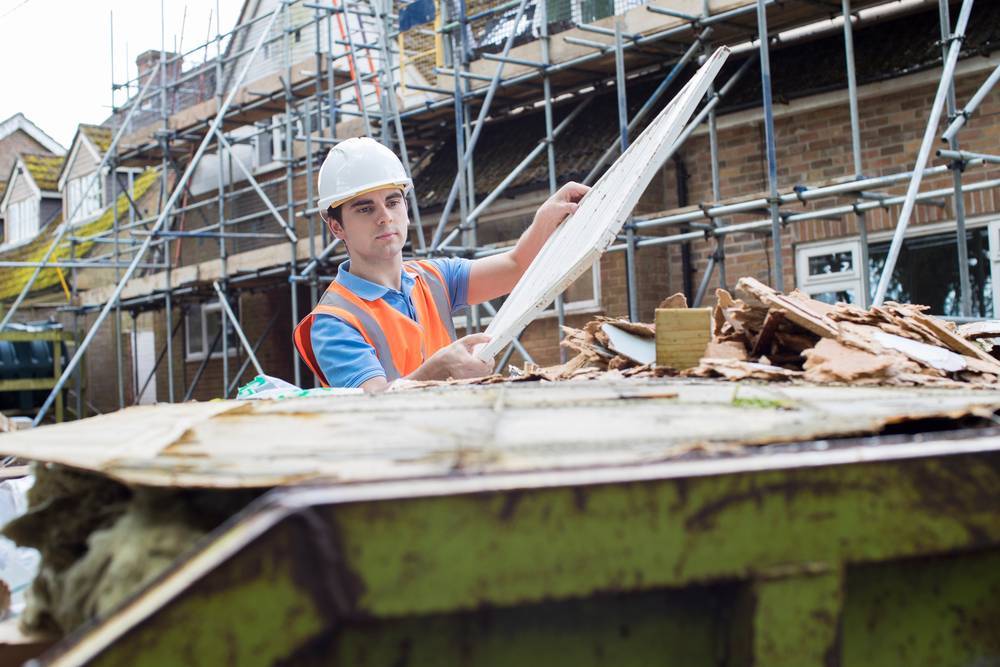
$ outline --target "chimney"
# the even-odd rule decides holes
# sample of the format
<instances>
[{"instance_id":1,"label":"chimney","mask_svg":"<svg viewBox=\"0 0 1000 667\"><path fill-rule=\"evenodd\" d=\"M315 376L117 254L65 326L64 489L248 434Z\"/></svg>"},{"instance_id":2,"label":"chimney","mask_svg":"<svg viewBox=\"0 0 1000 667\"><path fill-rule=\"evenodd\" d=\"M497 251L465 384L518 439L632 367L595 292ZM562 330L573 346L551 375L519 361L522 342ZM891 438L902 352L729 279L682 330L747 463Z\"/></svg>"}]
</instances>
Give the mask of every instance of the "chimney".
<instances>
[{"instance_id":1,"label":"chimney","mask_svg":"<svg viewBox=\"0 0 1000 667\"><path fill-rule=\"evenodd\" d=\"M138 70L139 86L140 88L145 85L149 76L156 72L160 57L160 51L151 49L144 52L136 57L136 65ZM169 51L164 53L167 64L166 81L168 85L176 81L180 78L183 63L182 59L177 54ZM153 86L157 85L159 80L153 82Z\"/></svg>"}]
</instances>

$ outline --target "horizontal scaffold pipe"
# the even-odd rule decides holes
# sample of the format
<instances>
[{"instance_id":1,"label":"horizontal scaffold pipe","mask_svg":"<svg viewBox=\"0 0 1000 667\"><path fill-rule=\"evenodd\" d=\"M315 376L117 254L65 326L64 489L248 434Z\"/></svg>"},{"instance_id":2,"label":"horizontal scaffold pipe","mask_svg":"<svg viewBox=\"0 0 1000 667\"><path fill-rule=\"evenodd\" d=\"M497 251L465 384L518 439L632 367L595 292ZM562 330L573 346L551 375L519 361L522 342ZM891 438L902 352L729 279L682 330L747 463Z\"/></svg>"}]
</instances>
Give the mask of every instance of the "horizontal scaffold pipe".
<instances>
[{"instance_id":1,"label":"horizontal scaffold pipe","mask_svg":"<svg viewBox=\"0 0 1000 667\"><path fill-rule=\"evenodd\" d=\"M769 219L721 226L714 228L642 240L637 245L641 247L667 245L717 236L753 231L770 228L772 221ZM906 200L905 194L876 201L871 201L787 215L783 216L783 222L787 224L840 216L899 205ZM917 195L916 200L923 201L945 197L954 197L954 187L940 189L923 192ZM1000 178L973 183L963 186L964 193L1000 187ZM627 244L621 243L609 247L609 251L624 250Z\"/></svg>"},{"instance_id":2,"label":"horizontal scaffold pipe","mask_svg":"<svg viewBox=\"0 0 1000 667\"><path fill-rule=\"evenodd\" d=\"M799 190L779 195L780 204L787 204L799 201L808 201L830 197L855 193L873 188L881 187L909 180L913 172L903 172L897 174L858 180L827 186ZM638 230L659 226L681 224L754 211L767 208L769 204L766 198L756 198L750 200L705 208L688 212L653 218L637 219L635 225ZM945 164L925 170L925 175L933 175L947 173L950 167ZM968 166L977 166L982 164L982 159L971 160Z\"/></svg>"}]
</instances>

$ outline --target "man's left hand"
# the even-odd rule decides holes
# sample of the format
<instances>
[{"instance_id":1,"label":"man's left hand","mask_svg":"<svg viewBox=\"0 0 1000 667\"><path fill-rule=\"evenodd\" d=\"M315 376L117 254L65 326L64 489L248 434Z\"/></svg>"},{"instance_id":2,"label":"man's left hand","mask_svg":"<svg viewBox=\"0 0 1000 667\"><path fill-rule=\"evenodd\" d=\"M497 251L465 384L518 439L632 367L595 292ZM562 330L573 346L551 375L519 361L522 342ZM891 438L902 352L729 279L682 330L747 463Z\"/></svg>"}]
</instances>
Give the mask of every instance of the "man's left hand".
<instances>
[{"instance_id":1,"label":"man's left hand","mask_svg":"<svg viewBox=\"0 0 1000 667\"><path fill-rule=\"evenodd\" d=\"M534 224L541 226L547 239L555 230L568 216L576 211L582 198L591 188L585 185L570 181L563 185L540 206L535 215Z\"/></svg>"}]
</instances>

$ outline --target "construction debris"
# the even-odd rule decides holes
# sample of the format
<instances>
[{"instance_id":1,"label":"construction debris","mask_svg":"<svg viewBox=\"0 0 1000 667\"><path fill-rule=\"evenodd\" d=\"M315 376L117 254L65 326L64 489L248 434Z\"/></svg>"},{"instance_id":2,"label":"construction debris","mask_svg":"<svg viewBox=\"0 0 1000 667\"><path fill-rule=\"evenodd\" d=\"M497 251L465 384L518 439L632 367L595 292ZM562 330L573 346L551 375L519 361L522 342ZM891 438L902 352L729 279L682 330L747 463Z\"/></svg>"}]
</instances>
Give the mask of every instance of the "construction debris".
<instances>
[{"instance_id":1,"label":"construction debris","mask_svg":"<svg viewBox=\"0 0 1000 667\"><path fill-rule=\"evenodd\" d=\"M669 364L651 364L649 355L656 338L656 325L598 316L581 328L563 327L563 347L577 354L565 363L547 367L530 364L481 379L443 382L398 383L397 390L449 384L491 384L500 382L585 380L606 377L610 373L625 377L657 377L679 374L690 377L837 384L957 387L995 386L1000 378L1000 358L990 353L994 336L1000 341L1000 322L987 322L961 327L926 314L926 306L890 302L866 310L843 302L833 305L816 300L797 290L784 295L752 278L743 278L737 283L734 296L725 290L718 289L715 309L683 309L687 301L679 293L665 299L657 310L657 324L682 328L688 316L695 327L709 331L700 359ZM671 331L681 341L692 332Z\"/></svg>"},{"instance_id":2,"label":"construction debris","mask_svg":"<svg viewBox=\"0 0 1000 667\"><path fill-rule=\"evenodd\" d=\"M1000 374L1000 361L961 333L952 323L927 315L925 306L889 302L866 310L846 303L831 305L815 300L796 290L785 296L753 278L742 278L735 287L736 298L724 290L717 290L717 303L713 316L713 340L697 368L686 371L685 375L734 379L800 379L808 382L825 383L956 386L995 385ZM1000 331L997 323L983 323L967 330L984 339ZM770 369L780 369L785 374L759 368L766 361Z\"/></svg>"}]
</instances>

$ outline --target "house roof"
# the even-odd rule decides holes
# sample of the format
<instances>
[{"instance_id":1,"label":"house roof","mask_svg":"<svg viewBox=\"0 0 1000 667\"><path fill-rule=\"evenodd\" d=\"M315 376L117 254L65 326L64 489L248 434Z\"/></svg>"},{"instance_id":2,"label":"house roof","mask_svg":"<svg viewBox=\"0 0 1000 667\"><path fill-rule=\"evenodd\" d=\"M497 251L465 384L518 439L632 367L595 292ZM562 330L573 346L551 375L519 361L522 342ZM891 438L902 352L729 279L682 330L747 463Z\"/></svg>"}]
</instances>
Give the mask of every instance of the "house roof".
<instances>
[{"instance_id":1,"label":"house roof","mask_svg":"<svg viewBox=\"0 0 1000 667\"><path fill-rule=\"evenodd\" d=\"M1 139L19 130L25 132L46 149L53 153L61 155L65 154L66 149L60 144L24 116L23 113L18 112L0 123L0 139Z\"/></svg>"},{"instance_id":2,"label":"house roof","mask_svg":"<svg viewBox=\"0 0 1000 667\"><path fill-rule=\"evenodd\" d=\"M39 262L47 251L62 221L62 215L60 211L38 236L26 244L0 253L0 259L6 261ZM20 267L0 270L0 299L9 299L17 296L34 271L34 267ZM87 238L112 228L114 220L114 208L108 207L98 218L73 229L80 238ZM140 203L142 197L159 183L158 171L150 168L134 181L133 200ZM32 292L40 292L60 284L59 270L51 267L42 270L33 286ZM51 261L68 260L71 256L71 242L65 239L51 256ZM78 259L89 255L96 245L93 241L75 242L74 257ZM120 194L116 202L119 218L126 215L130 205L125 194Z\"/></svg>"},{"instance_id":3,"label":"house roof","mask_svg":"<svg viewBox=\"0 0 1000 667\"><path fill-rule=\"evenodd\" d=\"M107 151L110 146L112 139L112 133L110 128L97 125L83 124L79 124L79 132L86 136L102 155Z\"/></svg>"},{"instance_id":4,"label":"house roof","mask_svg":"<svg viewBox=\"0 0 1000 667\"><path fill-rule=\"evenodd\" d=\"M941 58L938 9L892 19L854 30L856 70L859 84L869 84L940 66ZM772 89L776 104L826 91L846 88L846 68L842 35L838 32L784 46L771 51ZM483 199L545 136L544 114L540 111L526 111L487 123L476 147L474 164L477 201ZM559 182L582 179L618 134L617 98L612 87L592 100L589 107L556 139L555 148ZM414 183L421 207L440 207L446 199L456 171L455 139L449 135L415 171ZM1000 2L975 6L962 51L961 58L986 55L1000 48ZM760 70L753 64L718 107L721 114L760 105ZM543 153L510 184L507 195L547 186L546 157ZM634 115L663 77L663 73L630 83L627 93L629 118ZM632 136L636 136L691 76L695 67L689 67L675 82ZM725 83L746 59L732 57L717 79ZM558 124L582 98L578 97L554 109L554 124Z\"/></svg>"},{"instance_id":5,"label":"house roof","mask_svg":"<svg viewBox=\"0 0 1000 667\"><path fill-rule=\"evenodd\" d=\"M58 177L66 157L31 153L21 153L20 158L31 177L41 191L58 192Z\"/></svg>"},{"instance_id":6,"label":"house roof","mask_svg":"<svg viewBox=\"0 0 1000 667\"><path fill-rule=\"evenodd\" d=\"M71 168L71 163L75 161L79 151L81 143L84 139L92 146L92 150L96 151L96 158L99 162L110 147L112 140L112 132L109 127L80 123L71 143L70 150L60 169L57 179L57 186L60 191L65 185L63 181L66 171Z\"/></svg>"}]
</instances>

